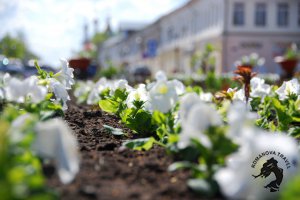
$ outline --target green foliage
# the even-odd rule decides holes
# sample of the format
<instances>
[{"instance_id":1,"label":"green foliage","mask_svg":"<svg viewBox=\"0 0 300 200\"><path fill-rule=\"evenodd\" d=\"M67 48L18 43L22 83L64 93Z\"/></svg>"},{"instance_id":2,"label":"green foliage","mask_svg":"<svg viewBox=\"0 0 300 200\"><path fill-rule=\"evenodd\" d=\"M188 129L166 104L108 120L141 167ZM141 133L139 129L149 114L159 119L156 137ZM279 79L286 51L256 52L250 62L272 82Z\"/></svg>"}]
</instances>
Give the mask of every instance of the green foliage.
<instances>
[{"instance_id":1,"label":"green foliage","mask_svg":"<svg viewBox=\"0 0 300 200\"><path fill-rule=\"evenodd\" d=\"M203 90L202 88L198 86L194 86L194 87L189 86L187 87L186 88L186 92L190 93L194 92L199 95L200 94L204 91Z\"/></svg>"},{"instance_id":2,"label":"green foliage","mask_svg":"<svg viewBox=\"0 0 300 200\"><path fill-rule=\"evenodd\" d=\"M116 92L115 90L114 95L109 95L107 90L102 93L102 97L104 97L104 99L100 100L99 103L100 108L105 111L109 113L117 114L119 115L125 108L125 101L128 95L128 93L123 89L116 89Z\"/></svg>"},{"instance_id":3,"label":"green foliage","mask_svg":"<svg viewBox=\"0 0 300 200\"><path fill-rule=\"evenodd\" d=\"M291 135L295 137L299 137L299 130L300 116L300 112L298 109L297 103L294 98L292 94L289 99L283 101L279 100L277 96L271 97L269 96L265 97L263 103L257 106L260 117L257 121L257 125L265 129L276 131L282 131L287 132Z\"/></svg>"},{"instance_id":4,"label":"green foliage","mask_svg":"<svg viewBox=\"0 0 300 200\"><path fill-rule=\"evenodd\" d=\"M187 183L188 186L194 191L207 197L214 197L215 195L219 190L219 188L217 182L213 180L209 182L203 179L189 179Z\"/></svg>"},{"instance_id":5,"label":"green foliage","mask_svg":"<svg viewBox=\"0 0 300 200\"><path fill-rule=\"evenodd\" d=\"M110 133L117 136L120 136L126 134L122 131L123 130L118 128L114 128L112 127L107 125L103 125L104 128Z\"/></svg>"},{"instance_id":6,"label":"green foliage","mask_svg":"<svg viewBox=\"0 0 300 200\"><path fill-rule=\"evenodd\" d=\"M162 144L167 145L168 149L168 150L173 151L174 149L173 147L178 140L178 135L180 131L180 127L179 125L175 125L175 120L173 112L169 112L165 114L162 113L158 111L154 111L152 117L152 123L157 125L156 134L158 136L159 140Z\"/></svg>"},{"instance_id":7,"label":"green foliage","mask_svg":"<svg viewBox=\"0 0 300 200\"><path fill-rule=\"evenodd\" d=\"M46 186L44 174L43 173L41 160L32 149L32 146L36 138L35 127L37 122L47 120L51 118L64 115L61 105L51 100L53 93L48 93L43 101L34 105L31 101L27 100L23 103L15 103L5 102L5 106L1 112L0 123L0 193L1 199L23 200L32 199L45 199L47 200L58 199L57 193L56 195ZM45 85L49 84L47 78L54 77L53 72L47 72L41 69L37 62L35 62L39 79L38 84ZM12 126L13 121L26 113L25 120L22 124L20 122Z\"/></svg>"},{"instance_id":8,"label":"green foliage","mask_svg":"<svg viewBox=\"0 0 300 200\"><path fill-rule=\"evenodd\" d=\"M108 35L105 33L97 33L93 36L92 41L95 45L98 45L102 43L106 40L108 39Z\"/></svg>"},{"instance_id":9,"label":"green foliage","mask_svg":"<svg viewBox=\"0 0 300 200\"><path fill-rule=\"evenodd\" d=\"M109 99L105 99L107 100L100 100L99 103L100 108L104 111L109 113L113 113L115 114L117 113L119 109L119 104L120 106L119 102Z\"/></svg>"},{"instance_id":10,"label":"green foliage","mask_svg":"<svg viewBox=\"0 0 300 200\"><path fill-rule=\"evenodd\" d=\"M40 79L47 79L45 78L50 77L50 74L46 71L41 69L41 67L39 66L37 61L35 61L34 64L37 70L37 74L38 73Z\"/></svg>"},{"instance_id":11,"label":"green foliage","mask_svg":"<svg viewBox=\"0 0 300 200\"><path fill-rule=\"evenodd\" d=\"M186 161L176 163L170 166L169 170L175 170L185 168L191 169L193 179L188 181L188 185L193 189L205 195L210 196L215 195L218 190L217 185L213 177L216 171L225 164L225 158L237 150L238 146L226 137L224 127L209 127L205 133L211 141L212 146L208 147L202 144L200 140L192 139L192 145L189 147L178 152L179 154L183 152L184 155L183 158L186 159L190 158L192 160L184 160ZM197 158L198 164L194 163L195 156ZM192 156L186 156L188 155L194 155Z\"/></svg>"},{"instance_id":12,"label":"green foliage","mask_svg":"<svg viewBox=\"0 0 300 200\"><path fill-rule=\"evenodd\" d=\"M124 143L123 142L123 147L124 146L131 149L140 151L143 150L148 150L152 148L155 142L155 139L152 137L148 137L150 138L144 138L140 139L130 140Z\"/></svg>"},{"instance_id":13,"label":"green foliage","mask_svg":"<svg viewBox=\"0 0 300 200\"><path fill-rule=\"evenodd\" d=\"M0 41L0 54L2 54L7 57L12 58L18 58L23 60L28 59L35 59L38 57L32 53L28 48L24 41L20 38L22 37L13 37L8 34L9 35L5 35Z\"/></svg>"},{"instance_id":14,"label":"green foliage","mask_svg":"<svg viewBox=\"0 0 300 200\"><path fill-rule=\"evenodd\" d=\"M299 174L296 176L284 186L281 190L280 196L280 200L298 200L300 196L300 192L299 188L300 182L300 176Z\"/></svg>"},{"instance_id":15,"label":"green foliage","mask_svg":"<svg viewBox=\"0 0 300 200\"><path fill-rule=\"evenodd\" d=\"M102 68L99 72L97 76L98 77L105 77L109 79L111 79L117 75L119 74L119 70L115 67L111 65L107 68L103 69Z\"/></svg>"},{"instance_id":16,"label":"green foliage","mask_svg":"<svg viewBox=\"0 0 300 200\"><path fill-rule=\"evenodd\" d=\"M152 116L150 112L144 110L143 107L144 102L140 101L133 101L134 107L129 109L125 103L126 98L127 100L128 93L125 91L127 90L117 89L114 93L113 95L110 95L108 90L102 92L101 96L102 100L99 101L99 105L101 109L109 113L112 113L118 115L126 126L131 129L136 133L147 135L152 133L156 130L156 126L152 124Z\"/></svg>"},{"instance_id":17,"label":"green foliage","mask_svg":"<svg viewBox=\"0 0 300 200\"><path fill-rule=\"evenodd\" d=\"M21 112L12 107L7 107L4 111L1 117L0 122L0 191L1 199L16 199L20 200L25 199L37 199L41 197L48 199L57 199L56 195L48 190L46 186L42 170L41 162L31 150L32 141L33 143L35 136L33 129L35 121L27 121L27 123L22 126L22 137L17 140L11 140L9 136L13 132L10 132L10 124Z\"/></svg>"},{"instance_id":18,"label":"green foliage","mask_svg":"<svg viewBox=\"0 0 300 200\"><path fill-rule=\"evenodd\" d=\"M198 68L204 73L215 70L215 57L212 56L212 54L215 50L214 46L213 45L208 43L208 45L207 43L203 52L196 52L196 53L192 55L190 64L191 66L194 70Z\"/></svg>"},{"instance_id":19,"label":"green foliage","mask_svg":"<svg viewBox=\"0 0 300 200\"><path fill-rule=\"evenodd\" d=\"M151 114L147 111L144 110L140 108L141 109L129 108L131 109L126 109L120 114L123 123L128 127L134 131L134 132L142 134L150 134L154 132L155 130L155 126L153 125L151 120L152 118Z\"/></svg>"},{"instance_id":20,"label":"green foliage","mask_svg":"<svg viewBox=\"0 0 300 200\"><path fill-rule=\"evenodd\" d=\"M208 71L207 76L205 80L205 86L206 86L208 91L219 91L222 87L222 80L216 76L217 75L213 72L209 72Z\"/></svg>"},{"instance_id":21,"label":"green foliage","mask_svg":"<svg viewBox=\"0 0 300 200\"><path fill-rule=\"evenodd\" d=\"M296 44L292 44L291 47L288 48L285 53L284 56L285 59L290 60L299 59L300 57L300 51L298 49Z\"/></svg>"}]
</instances>

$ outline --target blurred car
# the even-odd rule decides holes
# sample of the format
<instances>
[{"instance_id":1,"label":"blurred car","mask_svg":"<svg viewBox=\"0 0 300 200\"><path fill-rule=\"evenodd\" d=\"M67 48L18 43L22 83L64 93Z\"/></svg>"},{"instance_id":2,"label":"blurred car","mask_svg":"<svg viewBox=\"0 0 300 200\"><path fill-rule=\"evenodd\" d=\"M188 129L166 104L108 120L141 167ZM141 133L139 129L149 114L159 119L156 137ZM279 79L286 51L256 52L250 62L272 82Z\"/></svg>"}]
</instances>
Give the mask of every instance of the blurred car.
<instances>
[{"instance_id":1,"label":"blurred car","mask_svg":"<svg viewBox=\"0 0 300 200\"><path fill-rule=\"evenodd\" d=\"M24 71L24 67L21 61L22 60L16 59L9 59L5 57L1 59L0 72L4 73L8 73L13 74L22 75Z\"/></svg>"},{"instance_id":2,"label":"blurred car","mask_svg":"<svg viewBox=\"0 0 300 200\"><path fill-rule=\"evenodd\" d=\"M136 66L129 67L129 73L127 73L128 78L127 76L128 81L132 84L144 83L147 79L151 78L151 72L148 66L140 65Z\"/></svg>"}]
</instances>

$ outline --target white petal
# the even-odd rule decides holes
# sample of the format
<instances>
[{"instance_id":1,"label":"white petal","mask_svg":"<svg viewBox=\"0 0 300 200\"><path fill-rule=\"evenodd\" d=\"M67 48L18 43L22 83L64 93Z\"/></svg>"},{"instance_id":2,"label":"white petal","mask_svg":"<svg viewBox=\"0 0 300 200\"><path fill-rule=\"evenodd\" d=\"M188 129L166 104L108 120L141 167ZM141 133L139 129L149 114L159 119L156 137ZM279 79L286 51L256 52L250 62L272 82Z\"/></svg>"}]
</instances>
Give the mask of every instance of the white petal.
<instances>
[{"instance_id":1,"label":"white petal","mask_svg":"<svg viewBox=\"0 0 300 200\"><path fill-rule=\"evenodd\" d=\"M62 182L66 184L72 181L79 170L79 157L77 147L77 142L71 131L64 121L60 119L54 119L44 122L39 122L36 126L35 131L36 129L37 135L36 140L33 146L33 148L40 156L48 158L54 159L57 165L59 175Z\"/></svg>"}]
</instances>

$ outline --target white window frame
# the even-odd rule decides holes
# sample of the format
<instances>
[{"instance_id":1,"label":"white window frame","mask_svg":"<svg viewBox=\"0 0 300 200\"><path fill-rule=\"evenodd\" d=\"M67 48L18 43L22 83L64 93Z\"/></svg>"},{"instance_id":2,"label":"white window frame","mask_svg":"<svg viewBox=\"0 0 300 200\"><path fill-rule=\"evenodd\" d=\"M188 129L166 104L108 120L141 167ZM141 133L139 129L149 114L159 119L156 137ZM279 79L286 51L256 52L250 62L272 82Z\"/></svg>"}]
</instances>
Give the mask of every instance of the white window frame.
<instances>
[{"instance_id":1,"label":"white window frame","mask_svg":"<svg viewBox=\"0 0 300 200\"><path fill-rule=\"evenodd\" d=\"M298 26L300 26L300 1L298 4Z\"/></svg>"},{"instance_id":2,"label":"white window frame","mask_svg":"<svg viewBox=\"0 0 300 200\"><path fill-rule=\"evenodd\" d=\"M286 2L281 2L277 4L277 26L280 27L287 27L289 24L289 4Z\"/></svg>"},{"instance_id":3,"label":"white window frame","mask_svg":"<svg viewBox=\"0 0 300 200\"><path fill-rule=\"evenodd\" d=\"M234 2L233 7L233 21L232 21L234 26L244 26L245 24L245 6L244 2Z\"/></svg>"},{"instance_id":4,"label":"white window frame","mask_svg":"<svg viewBox=\"0 0 300 200\"><path fill-rule=\"evenodd\" d=\"M259 27L265 27L267 24L267 4L263 2L257 2L255 5L255 25Z\"/></svg>"}]
</instances>

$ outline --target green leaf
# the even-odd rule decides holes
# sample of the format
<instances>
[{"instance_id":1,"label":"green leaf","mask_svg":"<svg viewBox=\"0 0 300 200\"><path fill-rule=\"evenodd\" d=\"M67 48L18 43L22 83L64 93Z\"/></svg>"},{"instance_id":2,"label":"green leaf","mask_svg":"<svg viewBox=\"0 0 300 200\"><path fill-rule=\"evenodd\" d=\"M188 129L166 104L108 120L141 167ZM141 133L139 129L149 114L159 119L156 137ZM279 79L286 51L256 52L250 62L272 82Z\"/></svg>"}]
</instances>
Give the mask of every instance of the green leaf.
<instances>
[{"instance_id":1,"label":"green leaf","mask_svg":"<svg viewBox=\"0 0 300 200\"><path fill-rule=\"evenodd\" d=\"M282 131L286 131L288 129L288 125L292 122L292 118L291 117L286 111L287 110L286 107L281 104L280 101L274 98L273 97L272 102L277 114L278 120L280 124L280 128Z\"/></svg>"},{"instance_id":2,"label":"green leaf","mask_svg":"<svg viewBox=\"0 0 300 200\"><path fill-rule=\"evenodd\" d=\"M41 121L45 121L52 118L56 115L57 112L55 111L41 111L40 116L41 114L40 119Z\"/></svg>"},{"instance_id":3,"label":"green leaf","mask_svg":"<svg viewBox=\"0 0 300 200\"><path fill-rule=\"evenodd\" d=\"M152 148L155 141L156 140L152 137L148 138L146 138L138 139L127 141L123 143L123 146L125 146L131 149L140 151L142 150L146 150L146 151Z\"/></svg>"},{"instance_id":4,"label":"green leaf","mask_svg":"<svg viewBox=\"0 0 300 200\"><path fill-rule=\"evenodd\" d=\"M108 99L104 100L100 100L99 103L100 108L104 111L110 113L116 113L118 112L119 104L118 102Z\"/></svg>"},{"instance_id":5,"label":"green leaf","mask_svg":"<svg viewBox=\"0 0 300 200\"><path fill-rule=\"evenodd\" d=\"M293 137L297 139L299 139L300 137L300 127L292 127L294 128L290 128L288 131L288 135Z\"/></svg>"},{"instance_id":6,"label":"green leaf","mask_svg":"<svg viewBox=\"0 0 300 200\"><path fill-rule=\"evenodd\" d=\"M282 200L287 200L285 199L292 200L298 200L300 195L299 184L300 186L300 176L299 174L295 176L285 184L281 190L280 197L279 199Z\"/></svg>"},{"instance_id":7,"label":"green leaf","mask_svg":"<svg viewBox=\"0 0 300 200\"><path fill-rule=\"evenodd\" d=\"M154 129L151 122L152 118L151 114L146 111L140 109L134 114L133 114L134 112L133 111L128 119L127 118L126 124L128 127L139 133L146 133L154 131L153 129Z\"/></svg>"},{"instance_id":8,"label":"green leaf","mask_svg":"<svg viewBox=\"0 0 300 200\"><path fill-rule=\"evenodd\" d=\"M114 135L121 136L119 135L123 135L126 134L122 131L123 130L118 128L114 128L112 127L107 125L103 125L103 126L105 129L106 130L110 133Z\"/></svg>"},{"instance_id":9,"label":"green leaf","mask_svg":"<svg viewBox=\"0 0 300 200\"><path fill-rule=\"evenodd\" d=\"M253 111L257 111L259 108L260 103L261 105L261 98L259 97L255 97L257 98L254 98L250 101L251 107Z\"/></svg>"},{"instance_id":10,"label":"green leaf","mask_svg":"<svg viewBox=\"0 0 300 200\"><path fill-rule=\"evenodd\" d=\"M162 112L158 111L154 111L152 115L152 117L155 123L160 124L164 124L166 120L166 117Z\"/></svg>"},{"instance_id":11,"label":"green leaf","mask_svg":"<svg viewBox=\"0 0 300 200\"><path fill-rule=\"evenodd\" d=\"M179 141L179 135L177 134L169 134L168 137L168 143L171 144L175 143Z\"/></svg>"},{"instance_id":12,"label":"green leaf","mask_svg":"<svg viewBox=\"0 0 300 200\"><path fill-rule=\"evenodd\" d=\"M171 172L182 169L188 169L193 168L194 164L190 162L186 161L182 161L180 162L176 162L172 164L168 167L168 171Z\"/></svg>"},{"instance_id":13,"label":"green leaf","mask_svg":"<svg viewBox=\"0 0 300 200\"><path fill-rule=\"evenodd\" d=\"M110 94L110 90L111 89L107 88L103 90L100 94L101 99L105 99L109 98Z\"/></svg>"},{"instance_id":14,"label":"green leaf","mask_svg":"<svg viewBox=\"0 0 300 200\"><path fill-rule=\"evenodd\" d=\"M209 195L211 194L212 190L211 186L206 180L202 179L189 179L187 183L188 187L189 187L194 191L202 194Z\"/></svg>"},{"instance_id":15,"label":"green leaf","mask_svg":"<svg viewBox=\"0 0 300 200\"><path fill-rule=\"evenodd\" d=\"M116 91L115 89L114 97L118 102L122 102L126 100L128 95L125 89L117 89Z\"/></svg>"}]
</instances>

